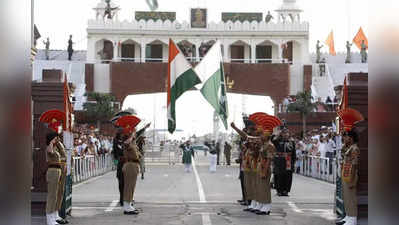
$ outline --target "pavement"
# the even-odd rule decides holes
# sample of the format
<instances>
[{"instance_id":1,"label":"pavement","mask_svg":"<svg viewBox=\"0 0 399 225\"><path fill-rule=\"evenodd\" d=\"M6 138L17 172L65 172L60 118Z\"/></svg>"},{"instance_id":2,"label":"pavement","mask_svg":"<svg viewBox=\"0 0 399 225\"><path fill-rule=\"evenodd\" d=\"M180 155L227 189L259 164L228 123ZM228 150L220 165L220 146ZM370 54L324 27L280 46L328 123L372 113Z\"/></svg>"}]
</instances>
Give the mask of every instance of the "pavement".
<instances>
[{"instance_id":1,"label":"pavement","mask_svg":"<svg viewBox=\"0 0 399 225\"><path fill-rule=\"evenodd\" d=\"M200 156L195 158L195 169L190 173L185 173L182 164L170 165L148 164L144 180L138 179L135 195L135 207L142 212L138 215L123 215L123 211L118 202L119 195L115 170L102 176L91 179L86 182L78 184L73 187L73 200L72 214L68 219L71 225L119 225L126 224L149 225L218 225L237 224L256 225L260 224L287 225L327 225L334 224L335 216L333 212L333 203L335 186L328 183L299 175L294 175L292 190L289 197L277 197L275 190L272 190L272 205L271 216L261 216L243 211L243 207L235 201L241 197L240 184L238 178L238 166L219 166L216 173L210 173L206 156Z\"/></svg>"}]
</instances>

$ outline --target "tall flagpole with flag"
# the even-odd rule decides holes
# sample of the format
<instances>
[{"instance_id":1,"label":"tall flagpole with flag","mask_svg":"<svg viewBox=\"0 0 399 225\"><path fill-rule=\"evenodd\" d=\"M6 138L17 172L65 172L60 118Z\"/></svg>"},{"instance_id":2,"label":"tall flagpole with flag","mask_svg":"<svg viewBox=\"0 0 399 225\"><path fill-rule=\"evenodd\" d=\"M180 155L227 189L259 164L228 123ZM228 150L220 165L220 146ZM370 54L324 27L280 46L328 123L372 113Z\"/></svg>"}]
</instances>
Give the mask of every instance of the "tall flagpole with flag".
<instances>
[{"instance_id":1,"label":"tall flagpole with flag","mask_svg":"<svg viewBox=\"0 0 399 225\"><path fill-rule=\"evenodd\" d=\"M169 58L168 63L167 86L167 110L168 126L168 130L171 134L175 131L176 127L176 113L175 109L176 105L176 100L185 92L193 88L193 87L201 82L200 78L197 75L192 68L191 64L188 62L176 44L170 39L169 42Z\"/></svg>"},{"instance_id":2,"label":"tall flagpole with flag","mask_svg":"<svg viewBox=\"0 0 399 225\"><path fill-rule=\"evenodd\" d=\"M194 69L201 79L202 83L198 86L201 92L204 97L210 104L214 108L216 113L222 121L227 131L228 106L227 103L226 89L225 76L223 67L223 63L221 51L221 46L220 41L216 41L216 42L211 48L202 60Z\"/></svg>"},{"instance_id":3,"label":"tall flagpole with flag","mask_svg":"<svg viewBox=\"0 0 399 225\"><path fill-rule=\"evenodd\" d=\"M329 54L333 56L335 56L336 55L334 43L333 31L331 31L327 38L325 42L328 47L329 45Z\"/></svg>"},{"instance_id":4,"label":"tall flagpole with flag","mask_svg":"<svg viewBox=\"0 0 399 225\"><path fill-rule=\"evenodd\" d=\"M353 44L354 42L356 46L357 46L360 51L361 49L361 44L363 40L365 44L368 48L368 40L363 31L362 27L360 27L358 31L353 40Z\"/></svg>"}]
</instances>

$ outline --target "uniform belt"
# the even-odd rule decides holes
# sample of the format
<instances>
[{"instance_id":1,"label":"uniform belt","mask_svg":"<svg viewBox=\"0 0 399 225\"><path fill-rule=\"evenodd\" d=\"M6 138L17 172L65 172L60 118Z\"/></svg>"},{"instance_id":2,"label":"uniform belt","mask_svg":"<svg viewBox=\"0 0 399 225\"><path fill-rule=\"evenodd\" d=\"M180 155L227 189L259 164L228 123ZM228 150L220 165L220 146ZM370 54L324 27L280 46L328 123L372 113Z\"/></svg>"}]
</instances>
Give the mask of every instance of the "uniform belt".
<instances>
[{"instance_id":1,"label":"uniform belt","mask_svg":"<svg viewBox=\"0 0 399 225\"><path fill-rule=\"evenodd\" d=\"M49 167L47 168L52 168L61 169L61 166L59 165L52 164L47 166Z\"/></svg>"},{"instance_id":2,"label":"uniform belt","mask_svg":"<svg viewBox=\"0 0 399 225\"><path fill-rule=\"evenodd\" d=\"M131 162L140 163L140 161L138 160L127 160L127 162Z\"/></svg>"}]
</instances>

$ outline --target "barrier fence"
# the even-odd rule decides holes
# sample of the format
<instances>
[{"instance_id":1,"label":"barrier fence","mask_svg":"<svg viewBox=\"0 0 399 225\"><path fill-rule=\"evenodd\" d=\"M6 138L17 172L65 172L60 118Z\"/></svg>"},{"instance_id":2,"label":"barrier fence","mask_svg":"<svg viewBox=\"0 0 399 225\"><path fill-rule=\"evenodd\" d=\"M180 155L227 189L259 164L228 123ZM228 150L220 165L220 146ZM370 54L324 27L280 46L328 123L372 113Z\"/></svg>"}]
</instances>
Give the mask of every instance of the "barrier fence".
<instances>
[{"instance_id":1,"label":"barrier fence","mask_svg":"<svg viewBox=\"0 0 399 225\"><path fill-rule=\"evenodd\" d=\"M299 173L303 175L325 181L335 184L337 180L337 175L338 167L337 160L334 158L330 158L314 156L303 156L299 159L300 165L299 163L300 170L299 168Z\"/></svg>"},{"instance_id":2,"label":"barrier fence","mask_svg":"<svg viewBox=\"0 0 399 225\"><path fill-rule=\"evenodd\" d=\"M96 176L101 175L112 170L116 168L114 164L112 155L110 153L99 155L99 156L89 155L78 157L73 157L72 171L72 175L73 183L76 183L84 181L92 177Z\"/></svg>"},{"instance_id":3,"label":"barrier fence","mask_svg":"<svg viewBox=\"0 0 399 225\"><path fill-rule=\"evenodd\" d=\"M170 165L174 165L177 163L181 162L181 151L178 145L171 144L167 144L162 146L160 145L146 145L144 151L145 149L145 153L144 158L146 163L166 163Z\"/></svg>"}]
</instances>

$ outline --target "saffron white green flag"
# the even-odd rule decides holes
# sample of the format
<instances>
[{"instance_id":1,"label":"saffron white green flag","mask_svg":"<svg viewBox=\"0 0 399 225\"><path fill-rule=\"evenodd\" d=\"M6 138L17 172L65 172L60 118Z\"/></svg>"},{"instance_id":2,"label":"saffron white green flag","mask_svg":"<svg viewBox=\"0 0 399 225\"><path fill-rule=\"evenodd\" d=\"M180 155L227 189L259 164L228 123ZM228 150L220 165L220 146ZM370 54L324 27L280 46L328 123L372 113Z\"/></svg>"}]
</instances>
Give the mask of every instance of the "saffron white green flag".
<instances>
[{"instance_id":1,"label":"saffron white green flag","mask_svg":"<svg viewBox=\"0 0 399 225\"><path fill-rule=\"evenodd\" d=\"M169 57L168 66L167 89L167 108L168 128L168 132L173 133L176 128L175 107L176 101L184 92L189 90L201 81L192 68L191 64L188 63L184 56L174 42L170 38L169 43Z\"/></svg>"},{"instance_id":2,"label":"saffron white green flag","mask_svg":"<svg viewBox=\"0 0 399 225\"><path fill-rule=\"evenodd\" d=\"M227 102L226 90L225 77L224 73L220 42L216 40L216 42L211 48L202 60L194 69L196 73L200 78L202 83L197 86L200 90L205 99L210 103L215 110L219 117L222 121L227 130L228 107Z\"/></svg>"}]
</instances>

